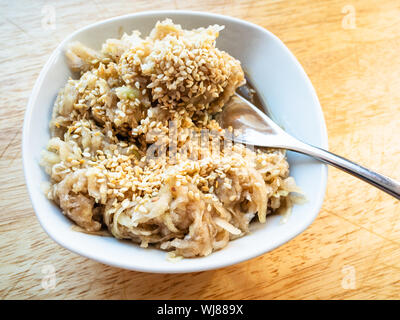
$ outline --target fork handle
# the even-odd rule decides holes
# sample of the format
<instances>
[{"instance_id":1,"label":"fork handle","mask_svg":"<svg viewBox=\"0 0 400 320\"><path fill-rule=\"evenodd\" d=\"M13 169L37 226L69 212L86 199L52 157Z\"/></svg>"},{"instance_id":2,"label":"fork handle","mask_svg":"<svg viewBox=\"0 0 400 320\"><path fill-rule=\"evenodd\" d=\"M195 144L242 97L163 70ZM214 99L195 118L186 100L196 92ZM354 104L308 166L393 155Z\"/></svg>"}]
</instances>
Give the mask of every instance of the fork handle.
<instances>
[{"instance_id":1,"label":"fork handle","mask_svg":"<svg viewBox=\"0 0 400 320\"><path fill-rule=\"evenodd\" d=\"M371 184L385 192L400 200L400 183L388 177L372 171L367 168L320 148L299 141L295 141L297 142L287 149L311 156L317 159L329 164L363 180Z\"/></svg>"}]
</instances>

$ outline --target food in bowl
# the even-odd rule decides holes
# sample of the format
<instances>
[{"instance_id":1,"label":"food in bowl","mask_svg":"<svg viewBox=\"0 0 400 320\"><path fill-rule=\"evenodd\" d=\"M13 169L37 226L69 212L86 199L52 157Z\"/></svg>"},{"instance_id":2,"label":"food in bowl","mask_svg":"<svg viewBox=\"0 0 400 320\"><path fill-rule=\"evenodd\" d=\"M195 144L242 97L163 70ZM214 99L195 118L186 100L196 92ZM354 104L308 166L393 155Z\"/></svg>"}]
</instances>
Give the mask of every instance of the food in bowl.
<instances>
[{"instance_id":1,"label":"food in bowl","mask_svg":"<svg viewBox=\"0 0 400 320\"><path fill-rule=\"evenodd\" d=\"M87 232L97 233L105 226L115 238L129 239L145 247L152 245L170 252L171 256L188 257L206 256L226 246L232 240L248 233L252 220L266 221L266 215L289 209L291 205L291 192L299 191L289 173L289 166L283 150L251 149L243 145L231 143L227 136L233 133L220 127L216 118L226 102L245 81L244 74L239 61L214 46L222 27L216 25L187 31L168 19L157 23L148 37L144 38L136 30L130 35L125 34L119 39L107 39L99 52L77 42L71 43L66 53L71 69L77 73L76 79L70 79L59 93L54 105L50 128L51 136L41 162L50 177L50 182L45 190L47 197L55 202L66 216Z\"/></svg>"}]
</instances>

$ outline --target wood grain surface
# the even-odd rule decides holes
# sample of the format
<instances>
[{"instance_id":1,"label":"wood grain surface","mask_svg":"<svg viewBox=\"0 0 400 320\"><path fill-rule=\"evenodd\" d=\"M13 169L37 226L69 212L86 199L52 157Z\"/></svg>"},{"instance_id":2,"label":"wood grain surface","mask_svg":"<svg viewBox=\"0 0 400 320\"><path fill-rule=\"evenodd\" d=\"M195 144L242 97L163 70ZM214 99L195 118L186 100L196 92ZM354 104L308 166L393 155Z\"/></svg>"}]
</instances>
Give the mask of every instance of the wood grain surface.
<instances>
[{"instance_id":1,"label":"wood grain surface","mask_svg":"<svg viewBox=\"0 0 400 320\"><path fill-rule=\"evenodd\" d=\"M400 299L400 204L395 199L349 175L330 168L326 198L319 216L306 231L288 243L271 252L246 262L219 270L188 274L148 274L118 269L95 262L72 253L54 243L40 227L32 208L23 177L21 154L21 135L24 113L28 98L40 70L57 44L72 32L91 23L122 14L154 9L187 9L220 13L244 19L266 28L279 37L297 57L312 81L321 103L327 124L330 150L400 180L400 2L396 0L296 0L246 0L104 1L98 0L76 1L12 1L0 0L0 64L1 68L0 111L0 299L7 299L204 299Z\"/></svg>"}]
</instances>

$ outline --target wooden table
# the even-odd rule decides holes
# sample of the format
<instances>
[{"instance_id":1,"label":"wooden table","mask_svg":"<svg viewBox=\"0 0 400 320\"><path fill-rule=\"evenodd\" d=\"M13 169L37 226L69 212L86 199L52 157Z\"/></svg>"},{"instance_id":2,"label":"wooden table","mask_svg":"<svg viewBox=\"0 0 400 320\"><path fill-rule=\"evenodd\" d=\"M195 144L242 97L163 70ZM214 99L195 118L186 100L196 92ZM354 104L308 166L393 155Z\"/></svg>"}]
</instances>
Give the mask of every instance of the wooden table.
<instances>
[{"instance_id":1,"label":"wooden table","mask_svg":"<svg viewBox=\"0 0 400 320\"><path fill-rule=\"evenodd\" d=\"M348 175L330 167L326 198L318 218L304 233L274 251L240 264L215 271L173 275L149 274L117 269L83 258L60 247L47 236L36 219L25 187L21 156L21 132L27 100L40 70L52 51L62 39L75 30L100 20L127 13L155 9L187 9L214 12L238 17L265 27L284 41L306 70L318 94L326 120L331 150L400 180L400 5L398 0L338 0L334 1L310 0L224 0L203 1L189 0L161 1L109 1L1 1L0 50L1 79L0 102L0 298L27 298L110 299L309 299L400 298L400 204L395 199ZM56 281L55 289L51 284L53 270Z\"/></svg>"}]
</instances>

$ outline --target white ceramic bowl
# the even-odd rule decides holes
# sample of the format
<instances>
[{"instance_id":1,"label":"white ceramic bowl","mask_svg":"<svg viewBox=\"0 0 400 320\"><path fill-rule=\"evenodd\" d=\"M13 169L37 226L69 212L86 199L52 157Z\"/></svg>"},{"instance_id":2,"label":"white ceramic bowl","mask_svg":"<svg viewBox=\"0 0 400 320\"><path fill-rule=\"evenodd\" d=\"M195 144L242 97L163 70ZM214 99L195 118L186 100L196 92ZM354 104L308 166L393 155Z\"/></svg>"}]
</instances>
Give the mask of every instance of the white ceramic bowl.
<instances>
[{"instance_id":1,"label":"white ceramic bowl","mask_svg":"<svg viewBox=\"0 0 400 320\"><path fill-rule=\"evenodd\" d=\"M49 130L48 126L53 106L58 90L63 87L71 74L64 56L64 48L70 41L77 40L91 47L99 49L106 39L120 36L120 31L129 32L137 28L146 36L157 21L168 17L185 28L194 28L215 24L226 25L217 41L217 47L226 51L239 60L263 99L268 105L273 116L288 132L305 141L327 149L327 136L323 115L315 92L307 76L296 59L282 42L275 36L259 26L237 19L220 15L206 13L182 11L155 11L122 16L94 24L77 31L65 39L52 54L42 70L36 82L26 110L23 132L23 162L26 181L34 209L41 224L50 237L62 246L81 255L112 266L146 272L170 273L193 272L219 268L238 263L265 253L285 243L306 229L316 217L322 204L326 188L327 170L326 166L316 161L301 155L288 153L291 172L298 184L305 192L309 201L304 204L295 206L289 221L285 224L280 223L282 217L274 216L269 217L266 224L254 223L251 228L252 232L244 237L233 241L224 249L202 258L186 259L173 263L166 260L166 253L156 249L144 249L128 241L120 241L114 238L89 235L71 230L72 222L62 214L59 208L45 197L41 191L40 183L49 179L39 165L40 155L49 139Z\"/></svg>"}]
</instances>

